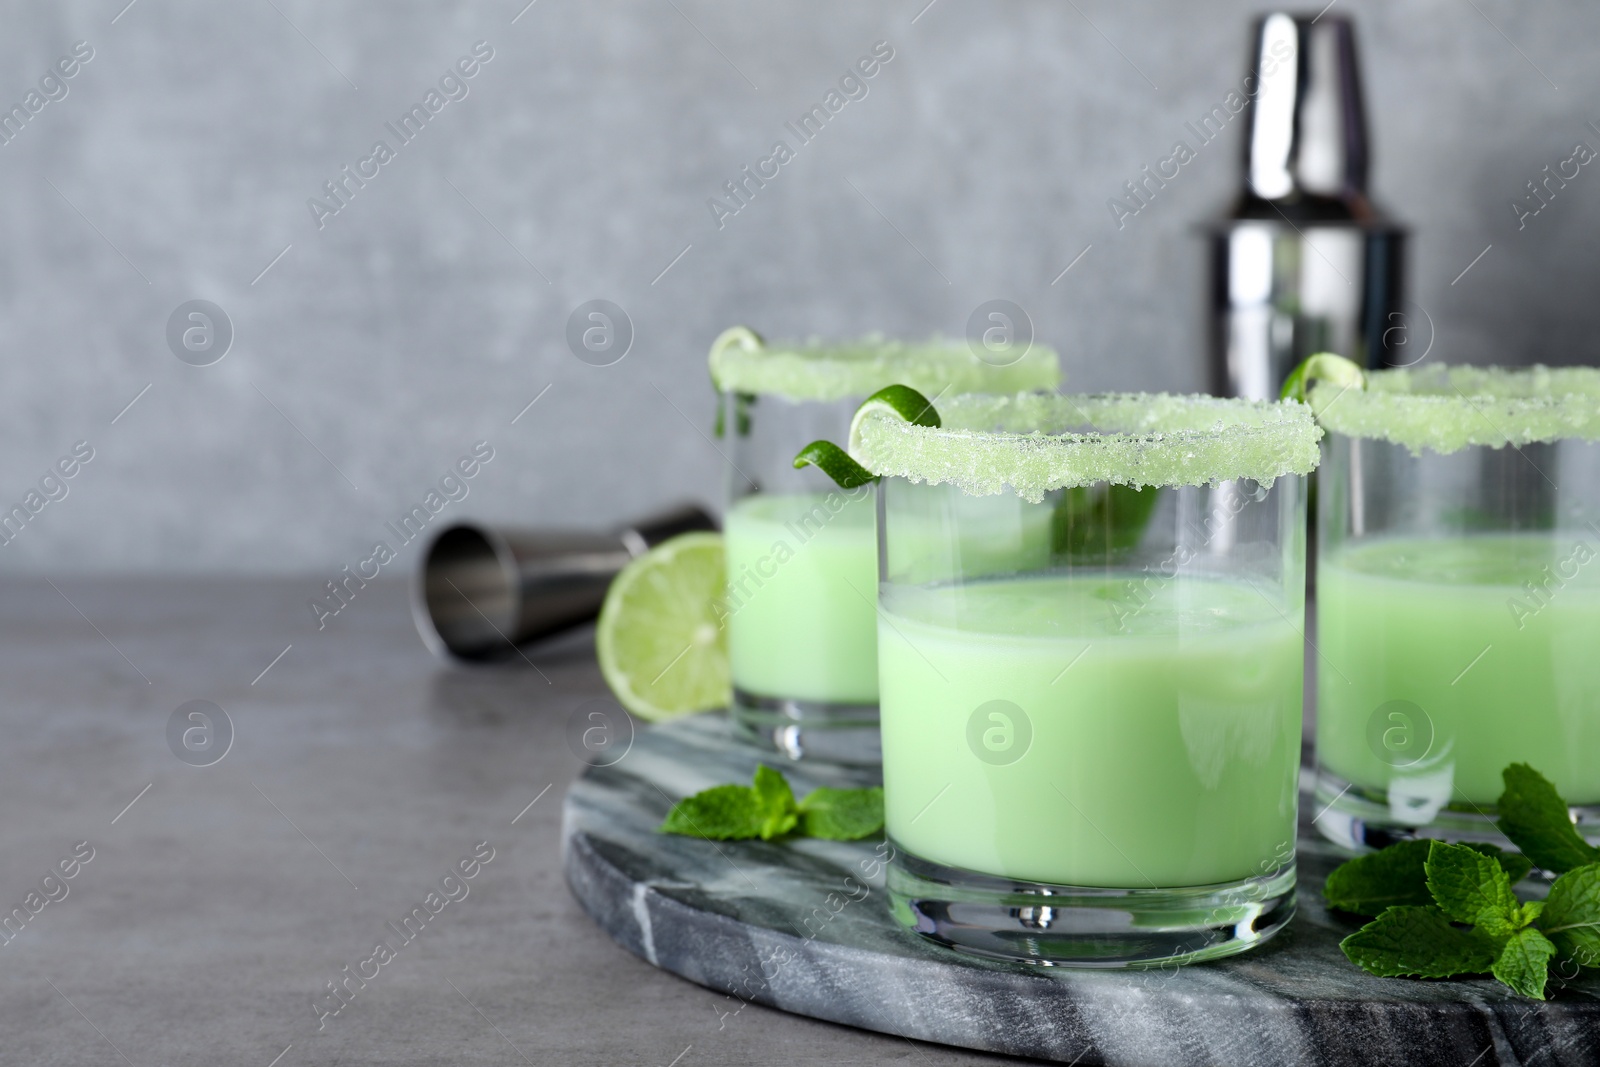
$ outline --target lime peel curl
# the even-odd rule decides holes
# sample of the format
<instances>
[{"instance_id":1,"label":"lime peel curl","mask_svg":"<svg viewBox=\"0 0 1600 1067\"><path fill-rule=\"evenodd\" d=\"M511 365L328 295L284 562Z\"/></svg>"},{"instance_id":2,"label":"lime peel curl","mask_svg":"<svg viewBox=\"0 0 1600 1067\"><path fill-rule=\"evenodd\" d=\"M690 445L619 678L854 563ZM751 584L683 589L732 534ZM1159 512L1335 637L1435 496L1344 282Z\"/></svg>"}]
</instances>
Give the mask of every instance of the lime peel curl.
<instances>
[{"instance_id":1,"label":"lime peel curl","mask_svg":"<svg viewBox=\"0 0 1600 1067\"><path fill-rule=\"evenodd\" d=\"M816 440L807 445L798 452L792 464L797 469L810 465L815 466L835 482L840 488L848 490L878 481L877 477L858 463L843 449L828 440Z\"/></svg>"},{"instance_id":2,"label":"lime peel curl","mask_svg":"<svg viewBox=\"0 0 1600 1067\"><path fill-rule=\"evenodd\" d=\"M863 418L875 413L921 426L939 427L940 418L932 403L916 390L904 385L894 384L880 389L860 404L853 417L848 438L852 449L857 438L857 430ZM854 460L846 450L828 440L816 440L802 448L792 463L796 469L813 464L830 477L840 488L848 490L877 481L877 477Z\"/></svg>"},{"instance_id":3,"label":"lime peel curl","mask_svg":"<svg viewBox=\"0 0 1600 1067\"><path fill-rule=\"evenodd\" d=\"M1306 402L1308 391L1313 382L1329 382L1343 391L1353 388L1366 388L1366 374L1359 365L1344 357L1328 352L1323 352L1307 357L1291 373L1285 381L1280 394L1280 399Z\"/></svg>"}]
</instances>

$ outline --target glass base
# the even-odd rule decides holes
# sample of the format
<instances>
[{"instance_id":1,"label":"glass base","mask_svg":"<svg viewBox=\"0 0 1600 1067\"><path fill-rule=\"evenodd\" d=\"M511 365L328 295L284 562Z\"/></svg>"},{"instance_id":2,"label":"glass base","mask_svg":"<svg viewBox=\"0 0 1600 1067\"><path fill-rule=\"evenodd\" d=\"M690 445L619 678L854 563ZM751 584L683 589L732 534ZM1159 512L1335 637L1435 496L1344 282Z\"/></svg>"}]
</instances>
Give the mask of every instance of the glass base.
<instances>
[{"instance_id":1,"label":"glass base","mask_svg":"<svg viewBox=\"0 0 1600 1067\"><path fill-rule=\"evenodd\" d=\"M1125 968L1197 962L1236 954L1259 946L1283 928L1294 915L1296 870L1293 862L1271 874L1208 886L1153 889L1112 889L1023 882L940 865L896 848L886 876L892 911L899 922L937 943L973 955L1051 966Z\"/></svg>"},{"instance_id":2,"label":"glass base","mask_svg":"<svg viewBox=\"0 0 1600 1067\"><path fill-rule=\"evenodd\" d=\"M1399 841L1422 838L1459 842L1486 842L1515 852L1516 848L1495 826L1496 810L1492 805L1447 805L1423 795L1428 790L1416 790L1417 797L1394 790L1374 790L1357 786L1328 771L1319 769L1314 776L1314 823L1323 837L1346 849L1363 852L1382 848ZM1600 845L1600 806L1574 806L1570 808L1580 834L1592 844Z\"/></svg>"},{"instance_id":3,"label":"glass base","mask_svg":"<svg viewBox=\"0 0 1600 1067\"><path fill-rule=\"evenodd\" d=\"M881 740L879 730L879 712L877 704L851 704L758 696L734 687L729 711L736 733L751 744L794 760L814 760L846 765L872 766L881 765Z\"/></svg>"}]
</instances>

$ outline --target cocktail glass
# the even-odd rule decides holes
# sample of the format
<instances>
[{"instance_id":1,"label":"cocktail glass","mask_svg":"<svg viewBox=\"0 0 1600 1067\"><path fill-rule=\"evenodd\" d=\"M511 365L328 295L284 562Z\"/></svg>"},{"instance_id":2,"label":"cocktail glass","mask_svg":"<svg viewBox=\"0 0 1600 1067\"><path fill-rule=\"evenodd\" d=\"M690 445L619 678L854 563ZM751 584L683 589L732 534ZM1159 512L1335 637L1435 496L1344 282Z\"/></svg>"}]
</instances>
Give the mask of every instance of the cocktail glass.
<instances>
[{"instance_id":1,"label":"cocktail glass","mask_svg":"<svg viewBox=\"0 0 1600 1067\"><path fill-rule=\"evenodd\" d=\"M917 426L884 411L860 419L851 454L880 479L878 494L880 573L879 673L887 831L894 852L887 883L896 918L937 942L972 953L1045 964L1120 966L1206 959L1246 950L1279 931L1294 911L1296 817L1302 695L1306 473L1317 463L1317 430L1306 406L1192 396L956 397L938 405L941 427ZM1000 533L1021 544L1041 525L1050 532L1047 553L1004 568L968 548Z\"/></svg>"},{"instance_id":2,"label":"cocktail glass","mask_svg":"<svg viewBox=\"0 0 1600 1067\"><path fill-rule=\"evenodd\" d=\"M1317 600L1316 822L1323 835L1350 848L1371 847L1414 836L1507 843L1494 826L1504 767L1526 762L1556 785L1587 837L1600 841L1600 371L1585 368L1505 370L1437 365L1369 374L1364 388L1322 383L1312 389L1311 401L1328 433L1318 480L1320 500Z\"/></svg>"},{"instance_id":3,"label":"cocktail glass","mask_svg":"<svg viewBox=\"0 0 1600 1067\"><path fill-rule=\"evenodd\" d=\"M980 347L981 356L964 344L906 344L873 338L847 343L767 344L750 330L736 326L717 339L710 356L712 378L723 395L717 426L726 457L727 508L724 523L729 583L724 610L733 686L731 717L744 738L790 758L872 765L879 761L875 510L870 485L843 491L814 469L795 470L792 457L803 444L820 437L843 437L859 400L891 382L908 381L933 396L956 390L1055 388L1061 378L1056 353L1041 345Z\"/></svg>"}]
</instances>

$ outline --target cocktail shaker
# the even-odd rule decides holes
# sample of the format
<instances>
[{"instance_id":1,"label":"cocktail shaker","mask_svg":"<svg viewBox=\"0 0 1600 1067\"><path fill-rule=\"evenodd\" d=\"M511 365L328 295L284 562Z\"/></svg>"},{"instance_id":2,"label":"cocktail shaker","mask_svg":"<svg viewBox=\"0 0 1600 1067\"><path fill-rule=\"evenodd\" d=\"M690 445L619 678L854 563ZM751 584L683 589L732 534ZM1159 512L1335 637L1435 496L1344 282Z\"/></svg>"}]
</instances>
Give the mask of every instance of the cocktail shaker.
<instances>
[{"instance_id":1,"label":"cocktail shaker","mask_svg":"<svg viewBox=\"0 0 1600 1067\"><path fill-rule=\"evenodd\" d=\"M547 637L591 620L597 616L612 578L633 558L679 533L717 529L716 522L698 506L682 505L608 532L537 529L458 524L441 531L425 552L412 589L413 618L426 645L441 656L466 660L494 659L513 653L518 645Z\"/></svg>"},{"instance_id":2,"label":"cocktail shaker","mask_svg":"<svg viewBox=\"0 0 1600 1067\"><path fill-rule=\"evenodd\" d=\"M1320 351L1336 352L1367 366L1404 366L1420 358L1431 338L1407 318L1402 300L1406 231L1376 207L1368 194L1369 143L1354 33L1351 20L1326 14L1316 17L1271 13L1256 21L1250 70L1240 87L1249 101L1242 189L1229 215L1207 227L1210 248L1211 366L1213 390L1221 395L1275 399L1286 375L1302 358Z\"/></svg>"}]
</instances>

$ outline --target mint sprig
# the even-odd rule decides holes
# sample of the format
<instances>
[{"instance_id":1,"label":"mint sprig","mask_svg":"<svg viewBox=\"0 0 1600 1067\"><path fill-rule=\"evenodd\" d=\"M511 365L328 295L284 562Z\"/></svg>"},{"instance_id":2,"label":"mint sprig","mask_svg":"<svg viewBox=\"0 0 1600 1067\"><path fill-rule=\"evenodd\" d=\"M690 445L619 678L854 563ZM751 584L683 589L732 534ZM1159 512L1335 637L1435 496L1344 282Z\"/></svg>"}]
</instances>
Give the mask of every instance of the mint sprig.
<instances>
[{"instance_id":1,"label":"mint sprig","mask_svg":"<svg viewBox=\"0 0 1600 1067\"><path fill-rule=\"evenodd\" d=\"M763 764L757 767L751 786L732 784L715 786L680 800L670 810L658 831L715 840L778 839L797 830L801 836L837 840L858 840L880 832L884 823L882 788L848 789L818 788L797 804L792 789L782 773Z\"/></svg>"},{"instance_id":2,"label":"mint sprig","mask_svg":"<svg viewBox=\"0 0 1600 1067\"><path fill-rule=\"evenodd\" d=\"M1503 774L1507 790L1500 800L1500 827L1525 855L1508 854L1489 844L1460 845L1428 840L1410 840L1341 865L1330 874L1324 891L1330 907L1378 917L1340 942L1346 957L1370 973L1386 977L1438 978L1489 973L1520 995L1543 1000L1551 963L1569 962L1581 967L1600 966L1600 854L1575 830L1567 807L1552 784L1526 764L1512 764ZM1546 901L1520 902L1512 886L1529 872L1533 863L1559 874Z\"/></svg>"},{"instance_id":3,"label":"mint sprig","mask_svg":"<svg viewBox=\"0 0 1600 1067\"><path fill-rule=\"evenodd\" d=\"M1556 948L1535 925L1544 906L1538 902L1522 904L1514 894L1509 876L1495 857L1462 845L1430 841L1424 865L1426 884L1433 901L1427 905L1398 905L1387 907L1376 919L1342 941L1341 948L1351 961L1376 976L1440 978L1489 972L1520 994L1542 999L1548 963Z\"/></svg>"}]
</instances>

